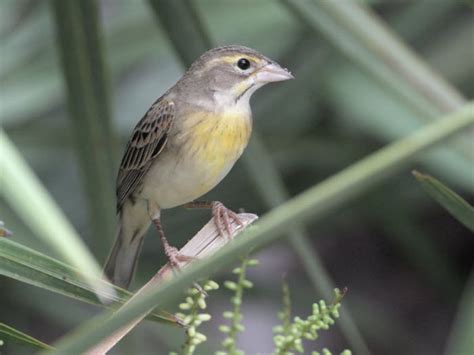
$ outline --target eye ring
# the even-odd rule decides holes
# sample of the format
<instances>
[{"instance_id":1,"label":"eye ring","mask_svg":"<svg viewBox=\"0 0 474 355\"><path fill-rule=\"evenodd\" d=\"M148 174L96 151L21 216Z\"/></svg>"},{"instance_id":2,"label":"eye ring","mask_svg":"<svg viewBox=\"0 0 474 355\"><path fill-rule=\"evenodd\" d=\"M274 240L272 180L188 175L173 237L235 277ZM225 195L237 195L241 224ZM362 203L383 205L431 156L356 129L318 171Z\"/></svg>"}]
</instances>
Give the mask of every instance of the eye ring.
<instances>
[{"instance_id":1,"label":"eye ring","mask_svg":"<svg viewBox=\"0 0 474 355\"><path fill-rule=\"evenodd\" d=\"M247 70L250 66L250 61L246 58L240 58L237 62L237 67L242 70Z\"/></svg>"}]
</instances>

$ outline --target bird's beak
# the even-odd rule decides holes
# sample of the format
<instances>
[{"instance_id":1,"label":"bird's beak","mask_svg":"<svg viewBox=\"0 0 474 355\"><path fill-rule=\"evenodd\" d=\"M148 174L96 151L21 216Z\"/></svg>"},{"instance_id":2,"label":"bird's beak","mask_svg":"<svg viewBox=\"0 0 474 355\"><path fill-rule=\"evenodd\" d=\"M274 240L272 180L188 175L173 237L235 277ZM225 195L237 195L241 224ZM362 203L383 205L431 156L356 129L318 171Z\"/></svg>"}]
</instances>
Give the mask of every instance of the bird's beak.
<instances>
[{"instance_id":1,"label":"bird's beak","mask_svg":"<svg viewBox=\"0 0 474 355\"><path fill-rule=\"evenodd\" d=\"M282 67L275 63L271 63L266 65L254 73L255 77L255 81L259 83L264 84L272 82L285 81L285 80L294 79L294 77L287 69Z\"/></svg>"}]
</instances>

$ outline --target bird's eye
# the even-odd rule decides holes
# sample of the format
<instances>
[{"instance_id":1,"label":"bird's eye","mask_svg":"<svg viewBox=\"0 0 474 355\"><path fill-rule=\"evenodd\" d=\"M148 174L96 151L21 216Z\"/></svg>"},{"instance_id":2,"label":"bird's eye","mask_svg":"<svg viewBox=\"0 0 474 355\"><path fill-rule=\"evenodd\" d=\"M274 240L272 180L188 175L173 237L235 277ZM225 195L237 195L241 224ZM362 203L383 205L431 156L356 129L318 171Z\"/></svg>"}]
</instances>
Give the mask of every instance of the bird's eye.
<instances>
[{"instance_id":1,"label":"bird's eye","mask_svg":"<svg viewBox=\"0 0 474 355\"><path fill-rule=\"evenodd\" d=\"M247 70L250 66L250 61L248 59L244 58L240 58L237 63L238 68L242 70Z\"/></svg>"}]
</instances>

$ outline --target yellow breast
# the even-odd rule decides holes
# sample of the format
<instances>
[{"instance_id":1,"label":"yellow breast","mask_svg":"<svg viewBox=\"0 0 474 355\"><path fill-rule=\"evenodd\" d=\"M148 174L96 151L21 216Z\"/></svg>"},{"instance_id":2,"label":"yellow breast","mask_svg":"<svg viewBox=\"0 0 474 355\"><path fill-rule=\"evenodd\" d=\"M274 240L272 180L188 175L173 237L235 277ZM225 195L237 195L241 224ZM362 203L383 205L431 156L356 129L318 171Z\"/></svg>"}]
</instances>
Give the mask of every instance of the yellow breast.
<instances>
[{"instance_id":1,"label":"yellow breast","mask_svg":"<svg viewBox=\"0 0 474 355\"><path fill-rule=\"evenodd\" d=\"M186 119L184 130L187 134L185 148L191 155L194 160L202 167L205 172L201 187L203 191L211 189L226 175L240 156L247 145L251 132L251 116L238 112L231 112L218 114L213 113L197 114L191 116Z\"/></svg>"}]
</instances>

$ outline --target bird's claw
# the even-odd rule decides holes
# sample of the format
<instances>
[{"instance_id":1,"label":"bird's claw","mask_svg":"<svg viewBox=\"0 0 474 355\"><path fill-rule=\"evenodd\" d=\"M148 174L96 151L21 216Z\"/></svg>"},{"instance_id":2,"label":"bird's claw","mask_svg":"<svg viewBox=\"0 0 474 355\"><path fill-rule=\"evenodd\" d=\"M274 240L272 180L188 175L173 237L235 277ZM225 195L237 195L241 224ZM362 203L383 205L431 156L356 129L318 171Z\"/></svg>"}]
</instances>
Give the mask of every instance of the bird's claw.
<instances>
[{"instance_id":1,"label":"bird's claw","mask_svg":"<svg viewBox=\"0 0 474 355\"><path fill-rule=\"evenodd\" d=\"M212 212L214 220L215 225L220 235L229 239L232 239L231 220L232 219L238 224L239 228L244 228L244 224L237 214L231 210L227 208L219 201L212 202ZM226 234L222 228L223 224Z\"/></svg>"}]
</instances>

